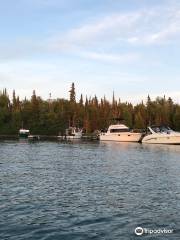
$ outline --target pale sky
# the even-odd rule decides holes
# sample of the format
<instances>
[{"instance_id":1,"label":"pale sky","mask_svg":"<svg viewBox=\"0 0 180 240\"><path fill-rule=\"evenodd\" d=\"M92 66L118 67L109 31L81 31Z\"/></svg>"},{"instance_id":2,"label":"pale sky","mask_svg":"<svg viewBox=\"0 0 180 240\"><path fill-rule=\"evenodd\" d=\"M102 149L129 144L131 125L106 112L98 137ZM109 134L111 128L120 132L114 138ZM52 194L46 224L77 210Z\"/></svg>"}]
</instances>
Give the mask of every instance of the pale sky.
<instances>
[{"instance_id":1,"label":"pale sky","mask_svg":"<svg viewBox=\"0 0 180 240\"><path fill-rule=\"evenodd\" d=\"M146 98L149 93L152 97L167 95L180 103L180 1L176 0L15 0L0 0L0 89L6 87L10 95L14 88L21 99L25 96L30 97L34 88L38 94L46 100L51 92L53 98L67 98L70 85L73 81L76 87L77 97L81 94L102 97L106 95L110 100L114 89L116 97L133 102L138 102Z\"/></svg>"}]
</instances>

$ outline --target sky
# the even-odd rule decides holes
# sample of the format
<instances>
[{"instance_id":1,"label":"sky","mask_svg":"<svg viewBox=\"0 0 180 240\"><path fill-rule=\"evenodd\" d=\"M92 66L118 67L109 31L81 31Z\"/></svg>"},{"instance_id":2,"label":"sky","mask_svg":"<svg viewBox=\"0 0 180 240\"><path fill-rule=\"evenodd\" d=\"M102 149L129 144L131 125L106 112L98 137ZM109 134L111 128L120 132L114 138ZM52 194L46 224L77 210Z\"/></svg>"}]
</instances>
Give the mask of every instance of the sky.
<instances>
[{"instance_id":1,"label":"sky","mask_svg":"<svg viewBox=\"0 0 180 240\"><path fill-rule=\"evenodd\" d=\"M73 81L75 85L78 99L81 94L91 96L96 94L99 98L105 96L111 100L114 90L116 98L134 103L147 99L148 94L153 98L166 95L172 97L176 102L180 102L180 0L174 0L51 0L0 0L0 89L6 88L11 95L14 88L19 98L30 97L34 88L37 94L47 100L50 92L53 98L68 98L68 91Z\"/></svg>"}]
</instances>

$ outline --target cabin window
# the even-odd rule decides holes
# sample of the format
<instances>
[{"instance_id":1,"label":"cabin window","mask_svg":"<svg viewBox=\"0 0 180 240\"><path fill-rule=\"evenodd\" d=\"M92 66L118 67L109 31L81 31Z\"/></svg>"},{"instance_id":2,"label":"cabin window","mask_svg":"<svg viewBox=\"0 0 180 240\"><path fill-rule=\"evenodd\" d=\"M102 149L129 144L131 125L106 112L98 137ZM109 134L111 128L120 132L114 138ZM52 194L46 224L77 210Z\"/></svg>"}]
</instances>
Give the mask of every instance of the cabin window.
<instances>
[{"instance_id":1,"label":"cabin window","mask_svg":"<svg viewBox=\"0 0 180 240\"><path fill-rule=\"evenodd\" d=\"M129 129L110 129L110 133L114 133L125 132L129 132Z\"/></svg>"}]
</instances>

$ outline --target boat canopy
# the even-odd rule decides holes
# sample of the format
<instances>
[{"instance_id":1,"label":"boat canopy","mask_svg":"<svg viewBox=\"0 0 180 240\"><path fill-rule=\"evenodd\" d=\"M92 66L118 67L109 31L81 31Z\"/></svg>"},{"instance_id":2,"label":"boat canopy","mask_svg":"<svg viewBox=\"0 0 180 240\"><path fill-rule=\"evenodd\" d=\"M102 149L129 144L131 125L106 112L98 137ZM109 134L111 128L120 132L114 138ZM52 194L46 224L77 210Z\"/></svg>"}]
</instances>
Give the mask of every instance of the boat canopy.
<instances>
[{"instance_id":1,"label":"boat canopy","mask_svg":"<svg viewBox=\"0 0 180 240\"><path fill-rule=\"evenodd\" d=\"M30 131L26 129L21 129L20 128L19 133L29 133Z\"/></svg>"}]
</instances>

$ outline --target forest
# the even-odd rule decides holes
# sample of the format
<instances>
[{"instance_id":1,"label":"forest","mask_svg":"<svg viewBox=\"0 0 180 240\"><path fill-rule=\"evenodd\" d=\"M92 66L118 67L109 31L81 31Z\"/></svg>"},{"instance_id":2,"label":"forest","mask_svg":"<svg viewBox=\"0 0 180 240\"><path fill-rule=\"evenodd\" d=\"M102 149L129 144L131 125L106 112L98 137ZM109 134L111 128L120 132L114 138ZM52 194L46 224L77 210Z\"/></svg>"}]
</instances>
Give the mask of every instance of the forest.
<instances>
[{"instance_id":1,"label":"forest","mask_svg":"<svg viewBox=\"0 0 180 240\"><path fill-rule=\"evenodd\" d=\"M32 134L51 135L63 134L66 128L70 126L76 126L84 129L85 133L92 133L93 131L107 128L114 118L119 118L124 119L124 121L130 128L139 129L144 129L149 125L159 125L161 124L170 126L173 130L180 130L180 105L176 103L169 97L158 97L154 100L151 100L150 96L147 96L146 102L142 102L135 105L129 102L123 102L119 99L115 99L114 94L111 101L107 100L105 96L99 100L97 96L89 97L81 95L80 100L76 100L75 84L73 82L69 91L69 100L61 98L44 100L33 91L31 99L26 99L21 100L14 90L11 98L5 88L0 93L0 135L17 134L22 125L25 128L30 130Z\"/></svg>"}]
</instances>

